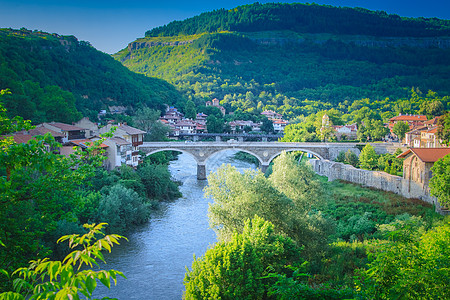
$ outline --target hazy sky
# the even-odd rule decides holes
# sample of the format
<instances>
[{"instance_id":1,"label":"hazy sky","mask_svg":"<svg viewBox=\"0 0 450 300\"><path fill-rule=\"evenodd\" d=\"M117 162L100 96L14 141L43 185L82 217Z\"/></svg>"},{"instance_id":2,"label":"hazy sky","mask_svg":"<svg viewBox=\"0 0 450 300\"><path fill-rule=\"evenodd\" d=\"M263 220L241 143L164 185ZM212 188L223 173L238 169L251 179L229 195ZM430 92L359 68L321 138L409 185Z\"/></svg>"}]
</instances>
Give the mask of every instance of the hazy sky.
<instances>
[{"instance_id":1,"label":"hazy sky","mask_svg":"<svg viewBox=\"0 0 450 300\"><path fill-rule=\"evenodd\" d=\"M37 30L64 35L74 35L80 40L88 41L97 49L107 53L114 53L126 47L127 44L144 35L147 30L166 24L174 20L182 20L204 12L222 8L229 9L241 5L252 3L256 1L227 0L223 1L205 0L146 0L131 0L125 1L107 0L0 0L0 27L17 29L24 27L33 30ZM381 10L402 16L415 17L436 17L450 20L450 0L444 0L317 0L309 2L338 6L361 7L373 10ZM302 2L300 1L279 1L280 2ZM278 1L273 1L258 1L262 3Z\"/></svg>"}]
</instances>

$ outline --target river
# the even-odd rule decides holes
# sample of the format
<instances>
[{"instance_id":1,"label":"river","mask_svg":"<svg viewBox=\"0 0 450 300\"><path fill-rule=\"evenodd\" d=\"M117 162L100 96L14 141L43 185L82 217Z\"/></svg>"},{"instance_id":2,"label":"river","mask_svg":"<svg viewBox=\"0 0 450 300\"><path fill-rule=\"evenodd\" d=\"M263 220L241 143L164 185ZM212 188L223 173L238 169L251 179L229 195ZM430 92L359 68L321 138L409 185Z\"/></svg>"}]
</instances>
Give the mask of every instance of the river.
<instances>
[{"instance_id":1,"label":"river","mask_svg":"<svg viewBox=\"0 0 450 300\"><path fill-rule=\"evenodd\" d=\"M202 256L208 248L216 242L215 232L209 228L207 213L210 200L204 197L203 189L208 182L196 180L196 162L189 154L180 154L178 160L171 162L169 169L173 177L182 183L180 190L184 197L168 202L163 202L159 210L153 213L150 221L127 235L128 241L114 247L112 253L104 255L108 264L102 268L122 271L128 279L119 278L117 286L112 286L110 290L99 285L95 294L96 298L111 297L123 300L128 299L181 299L184 290L183 279L187 267L191 267L193 255ZM231 164L242 170L256 167L251 164L233 159L234 150L227 150L209 158L207 162L207 173L215 170L223 164Z\"/></svg>"}]
</instances>

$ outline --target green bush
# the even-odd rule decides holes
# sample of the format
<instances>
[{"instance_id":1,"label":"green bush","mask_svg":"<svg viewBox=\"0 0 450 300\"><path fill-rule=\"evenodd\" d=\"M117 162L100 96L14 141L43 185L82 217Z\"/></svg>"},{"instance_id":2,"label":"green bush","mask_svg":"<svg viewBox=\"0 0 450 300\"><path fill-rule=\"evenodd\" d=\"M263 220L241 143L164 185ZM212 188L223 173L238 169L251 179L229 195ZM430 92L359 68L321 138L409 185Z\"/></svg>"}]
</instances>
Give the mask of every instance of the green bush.
<instances>
[{"instance_id":1,"label":"green bush","mask_svg":"<svg viewBox=\"0 0 450 300\"><path fill-rule=\"evenodd\" d=\"M132 190L128 189L118 183L116 186L111 187L108 194L102 196L99 202L98 215L98 219L102 221L110 224L109 230L121 233L125 232L128 229L133 226L141 224L148 220L150 211L150 204L146 203L142 197Z\"/></svg>"},{"instance_id":2,"label":"green bush","mask_svg":"<svg viewBox=\"0 0 450 300\"><path fill-rule=\"evenodd\" d=\"M264 277L269 269L276 272L290 271L283 267L291 263L295 260L299 260L299 249L291 239L275 233L273 224L256 216L251 220L246 220L242 233L234 232L229 242L220 242L208 250L203 257L195 258L192 266L192 270L188 270L185 276L184 282L186 289L184 299L263 299L266 292L266 286L272 279Z\"/></svg>"}]
</instances>

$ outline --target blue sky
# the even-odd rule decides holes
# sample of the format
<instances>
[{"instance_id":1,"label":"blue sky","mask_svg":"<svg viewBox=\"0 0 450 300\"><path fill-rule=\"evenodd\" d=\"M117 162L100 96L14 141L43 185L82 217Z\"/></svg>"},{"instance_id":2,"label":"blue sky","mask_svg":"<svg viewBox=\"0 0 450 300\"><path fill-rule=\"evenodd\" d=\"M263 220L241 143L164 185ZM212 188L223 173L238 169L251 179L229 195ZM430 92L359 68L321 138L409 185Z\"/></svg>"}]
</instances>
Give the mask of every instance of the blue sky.
<instances>
[{"instance_id":1,"label":"blue sky","mask_svg":"<svg viewBox=\"0 0 450 300\"><path fill-rule=\"evenodd\" d=\"M204 0L197 1L193 0L131 0L127 1L105 0L0 0L0 27L19 29L23 27L33 30L38 30L65 35L74 35L80 40L88 41L96 48L107 53L114 53L127 46L127 44L144 35L146 30L166 24L174 20L182 20L204 12L222 8L228 9L241 5L252 3L256 1L228 0L224 1ZM327 0L317 0L312 2L337 6L362 7L373 10L381 10L402 16L415 17L436 17L450 20L450 0L444 0ZM279 1L280 2L302 2L300 1ZM261 3L278 1L259 1Z\"/></svg>"}]
</instances>

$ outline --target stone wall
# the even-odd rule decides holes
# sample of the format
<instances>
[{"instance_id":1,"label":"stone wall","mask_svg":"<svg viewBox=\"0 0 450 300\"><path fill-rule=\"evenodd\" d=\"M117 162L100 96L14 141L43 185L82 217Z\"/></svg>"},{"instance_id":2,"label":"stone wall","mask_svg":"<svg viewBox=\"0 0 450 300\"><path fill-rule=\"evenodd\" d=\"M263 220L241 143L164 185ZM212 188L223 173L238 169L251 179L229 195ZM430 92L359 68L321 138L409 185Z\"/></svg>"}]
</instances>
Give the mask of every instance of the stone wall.
<instances>
[{"instance_id":1,"label":"stone wall","mask_svg":"<svg viewBox=\"0 0 450 300\"><path fill-rule=\"evenodd\" d=\"M445 213L449 211L443 211L438 203L436 198L430 195L428 186L397 176L391 175L381 171L371 171L355 168L353 166L327 160L322 160L314 159L309 161L315 172L320 175L328 177L328 181L332 181L338 179L359 184L366 187L370 187L395 193L407 198L416 198L435 205L438 212Z\"/></svg>"}]
</instances>

